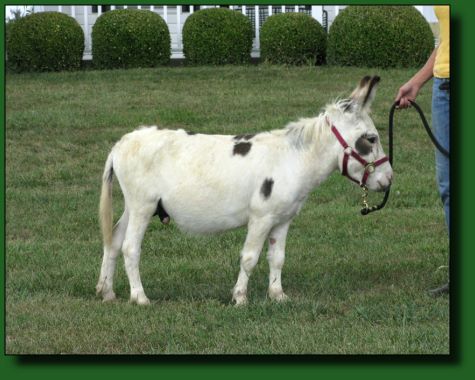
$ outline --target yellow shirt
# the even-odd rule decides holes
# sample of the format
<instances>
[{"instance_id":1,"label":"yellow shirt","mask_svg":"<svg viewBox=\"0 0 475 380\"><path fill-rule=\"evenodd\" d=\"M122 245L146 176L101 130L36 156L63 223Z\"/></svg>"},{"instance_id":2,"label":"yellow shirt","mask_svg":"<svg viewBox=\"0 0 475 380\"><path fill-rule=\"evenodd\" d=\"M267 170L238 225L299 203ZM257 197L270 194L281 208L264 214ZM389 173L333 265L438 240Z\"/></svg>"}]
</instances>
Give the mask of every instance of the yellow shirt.
<instances>
[{"instance_id":1,"label":"yellow shirt","mask_svg":"<svg viewBox=\"0 0 475 380\"><path fill-rule=\"evenodd\" d=\"M433 73L435 77L440 78L450 78L450 10L449 6L434 6L434 11L438 19L440 32L439 37L439 45L437 50Z\"/></svg>"}]
</instances>

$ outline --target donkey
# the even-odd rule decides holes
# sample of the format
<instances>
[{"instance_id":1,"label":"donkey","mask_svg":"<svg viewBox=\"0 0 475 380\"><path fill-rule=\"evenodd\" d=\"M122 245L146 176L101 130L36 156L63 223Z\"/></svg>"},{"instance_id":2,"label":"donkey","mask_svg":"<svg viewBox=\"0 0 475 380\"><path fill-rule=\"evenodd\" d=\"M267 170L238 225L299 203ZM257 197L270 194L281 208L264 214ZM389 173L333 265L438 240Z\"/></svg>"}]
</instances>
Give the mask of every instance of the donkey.
<instances>
[{"instance_id":1,"label":"donkey","mask_svg":"<svg viewBox=\"0 0 475 380\"><path fill-rule=\"evenodd\" d=\"M269 245L267 257L270 269L268 294L271 300L282 301L287 299L281 285L281 271L284 263L286 237L291 221L299 212L310 192L338 169L351 180L374 191L384 191L392 182L392 169L380 143L378 133L369 114L379 76L363 78L349 98L329 104L319 116L289 123L284 129L239 136L195 134L180 130L162 130L155 126L141 128L125 135L114 146L107 158L103 175L100 203L100 218L103 237L104 252L100 275L96 289L105 301L114 300L113 280L117 257L122 249L130 288L130 301L142 305L150 303L143 289L139 272L139 264L142 239L152 216L158 215L164 224L173 219L181 230L198 234L218 232L247 225L247 235L240 256L240 271L231 296L236 305L245 304L249 277L258 260L262 247L268 238ZM116 225L112 228L112 184L114 174L117 178L125 201L124 211Z\"/></svg>"}]
</instances>

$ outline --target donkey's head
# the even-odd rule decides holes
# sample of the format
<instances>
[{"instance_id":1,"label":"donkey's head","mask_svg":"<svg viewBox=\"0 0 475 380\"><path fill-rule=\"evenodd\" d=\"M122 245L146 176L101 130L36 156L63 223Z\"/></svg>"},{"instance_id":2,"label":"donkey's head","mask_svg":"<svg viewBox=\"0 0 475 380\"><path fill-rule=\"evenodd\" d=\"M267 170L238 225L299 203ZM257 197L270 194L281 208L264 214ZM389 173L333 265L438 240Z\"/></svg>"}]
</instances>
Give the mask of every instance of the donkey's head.
<instances>
[{"instance_id":1,"label":"donkey's head","mask_svg":"<svg viewBox=\"0 0 475 380\"><path fill-rule=\"evenodd\" d=\"M331 126L338 152L338 163L340 171L353 181L374 191L383 191L390 186L393 174L392 168L383 150L378 133L370 116L370 107L375 95L376 86L380 79L377 75L373 77L365 76L349 98L338 102L335 106L326 110L327 121Z\"/></svg>"}]
</instances>

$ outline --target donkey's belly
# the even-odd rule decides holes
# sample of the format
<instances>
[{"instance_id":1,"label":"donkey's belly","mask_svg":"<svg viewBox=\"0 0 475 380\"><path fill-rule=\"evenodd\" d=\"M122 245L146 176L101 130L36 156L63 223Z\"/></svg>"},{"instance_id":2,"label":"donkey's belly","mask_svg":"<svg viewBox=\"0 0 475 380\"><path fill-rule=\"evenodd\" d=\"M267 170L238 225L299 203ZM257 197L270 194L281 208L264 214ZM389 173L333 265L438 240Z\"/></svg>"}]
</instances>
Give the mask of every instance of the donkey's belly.
<instances>
[{"instance_id":1,"label":"donkey's belly","mask_svg":"<svg viewBox=\"0 0 475 380\"><path fill-rule=\"evenodd\" d=\"M182 188L182 191L165 194L161 197L163 207L180 229L193 233L210 233L228 230L245 225L249 219L249 205L250 199L243 194L230 193L224 194L213 191L200 192L198 188L196 192L184 192Z\"/></svg>"},{"instance_id":2,"label":"donkey's belly","mask_svg":"<svg viewBox=\"0 0 475 380\"><path fill-rule=\"evenodd\" d=\"M197 205L186 202L180 202L174 199L170 199L164 202L164 207L168 207L166 210L172 219L180 229L188 232L200 234L213 233L227 230L239 227L248 223L249 216L248 208L237 209L235 205L231 206L217 203L213 204L210 203Z\"/></svg>"}]
</instances>

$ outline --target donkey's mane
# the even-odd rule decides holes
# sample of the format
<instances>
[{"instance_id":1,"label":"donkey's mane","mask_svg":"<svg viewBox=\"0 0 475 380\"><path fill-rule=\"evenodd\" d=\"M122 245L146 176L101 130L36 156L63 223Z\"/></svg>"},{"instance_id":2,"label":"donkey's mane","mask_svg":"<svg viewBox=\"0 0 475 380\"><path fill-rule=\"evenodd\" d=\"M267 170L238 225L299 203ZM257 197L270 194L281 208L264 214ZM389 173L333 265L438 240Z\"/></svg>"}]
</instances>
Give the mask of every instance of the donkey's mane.
<instances>
[{"instance_id":1,"label":"donkey's mane","mask_svg":"<svg viewBox=\"0 0 475 380\"><path fill-rule=\"evenodd\" d=\"M302 118L297 121L288 123L282 132L289 138L293 146L299 148L306 147L313 144L314 142L324 140L330 133L330 127L326 121L326 117L339 112L345 112L351 104L351 99L338 99L333 102L326 105L321 113L317 116L313 118Z\"/></svg>"}]
</instances>

